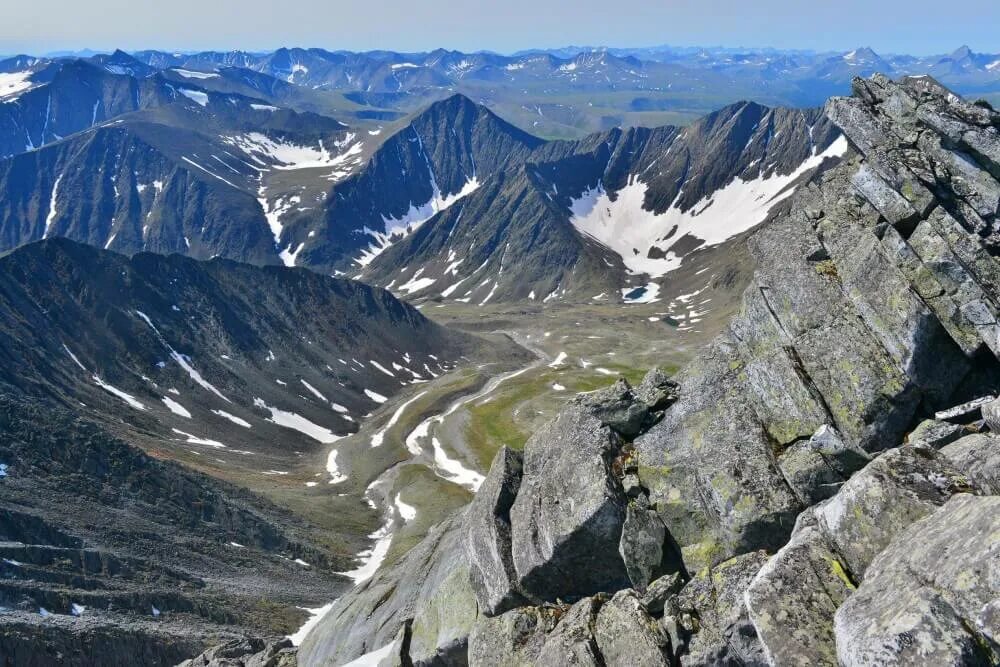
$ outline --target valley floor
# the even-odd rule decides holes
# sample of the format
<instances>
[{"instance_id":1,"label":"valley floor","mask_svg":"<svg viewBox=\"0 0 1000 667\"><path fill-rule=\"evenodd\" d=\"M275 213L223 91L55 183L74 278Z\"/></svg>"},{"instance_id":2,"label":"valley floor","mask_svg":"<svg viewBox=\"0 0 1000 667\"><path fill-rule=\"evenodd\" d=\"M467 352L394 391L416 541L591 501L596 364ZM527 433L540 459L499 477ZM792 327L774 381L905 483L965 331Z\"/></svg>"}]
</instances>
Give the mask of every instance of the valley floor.
<instances>
[{"instance_id":1,"label":"valley floor","mask_svg":"<svg viewBox=\"0 0 1000 667\"><path fill-rule=\"evenodd\" d=\"M425 302L416 306L427 316L444 325L509 344L511 340L530 353L518 360L464 366L391 399L354 434L334 444L335 484L323 482L301 495L301 484L328 462L314 461L299 474L274 481L300 487L275 496L310 519L336 523L340 534L353 531L358 539L344 541L344 546L359 554L360 562L350 575L358 582L368 579L379 566L391 566L426 536L428 530L469 502L501 445L520 450L533 432L555 416L569 398L607 386L620 375L635 385L653 366L674 373L721 330L736 307L743 284L742 243L719 249L729 256L727 276L692 267L665 281L658 300L645 304L496 304L483 307L456 302ZM326 609L317 603L311 626ZM718 268L717 257L705 260Z\"/></svg>"}]
</instances>

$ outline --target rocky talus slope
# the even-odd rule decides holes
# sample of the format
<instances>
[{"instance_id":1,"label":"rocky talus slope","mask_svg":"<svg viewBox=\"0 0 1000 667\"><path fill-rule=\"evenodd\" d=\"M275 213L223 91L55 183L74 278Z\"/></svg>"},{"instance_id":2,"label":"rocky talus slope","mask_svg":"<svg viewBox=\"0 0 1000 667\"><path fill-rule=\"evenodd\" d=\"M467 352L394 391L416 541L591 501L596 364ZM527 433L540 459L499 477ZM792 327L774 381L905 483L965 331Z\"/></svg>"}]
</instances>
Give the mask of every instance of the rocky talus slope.
<instances>
[{"instance_id":1,"label":"rocky talus slope","mask_svg":"<svg viewBox=\"0 0 1000 667\"><path fill-rule=\"evenodd\" d=\"M342 664L367 653L373 664L590 665L998 665L1000 656L1000 403L991 402L1000 388L999 265L994 257L1000 189L1000 115L985 105L966 103L926 77L893 81L877 76L855 81L853 98L831 100L826 111L853 146L840 165L819 173L751 243L759 268L745 294L742 310L702 356L673 380L654 371L634 390L624 383L575 399L519 452L501 450L472 505L440 526L398 563L341 599L300 646L298 661L306 666Z\"/></svg>"}]
</instances>

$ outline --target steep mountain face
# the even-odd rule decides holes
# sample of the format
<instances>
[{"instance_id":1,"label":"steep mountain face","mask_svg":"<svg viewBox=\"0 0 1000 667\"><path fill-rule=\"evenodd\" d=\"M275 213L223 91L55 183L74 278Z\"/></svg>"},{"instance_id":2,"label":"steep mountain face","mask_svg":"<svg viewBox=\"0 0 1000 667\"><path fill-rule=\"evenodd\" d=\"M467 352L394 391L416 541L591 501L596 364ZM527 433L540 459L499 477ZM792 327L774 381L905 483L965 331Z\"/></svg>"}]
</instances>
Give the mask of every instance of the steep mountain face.
<instances>
[{"instance_id":1,"label":"steep mountain face","mask_svg":"<svg viewBox=\"0 0 1000 667\"><path fill-rule=\"evenodd\" d=\"M137 78L118 68L109 69L82 59L53 63L36 72L31 69L21 70L18 75L24 77L22 86L5 95L0 84L0 157L6 157L41 147L125 113L168 103L175 99L176 95L161 77Z\"/></svg>"},{"instance_id":2,"label":"steep mountain face","mask_svg":"<svg viewBox=\"0 0 1000 667\"><path fill-rule=\"evenodd\" d=\"M235 470L280 470L294 451L325 456L325 447L356 428L360 419L402 388L435 377L474 347L473 340L438 327L382 290L305 271L273 267L259 268L221 260L203 263L175 255L138 254L130 259L59 238L27 246L0 260L0 325L5 341L0 385L15 393L56 402L162 453L185 454L193 445L197 451L213 451L213 465L226 475Z\"/></svg>"},{"instance_id":3,"label":"steep mountain face","mask_svg":"<svg viewBox=\"0 0 1000 667\"><path fill-rule=\"evenodd\" d=\"M520 299L646 300L654 298L660 285L649 281L677 268L688 254L701 247L716 245L763 222L772 207L790 195L801 178L841 154L847 146L818 110L773 109L744 102L710 115L689 127L617 130L576 142L548 142L493 179L378 257L361 274L362 278L412 296L431 296L478 303Z\"/></svg>"},{"instance_id":4,"label":"steep mountain face","mask_svg":"<svg viewBox=\"0 0 1000 667\"><path fill-rule=\"evenodd\" d=\"M361 143L341 123L324 116L279 109L252 98L206 91L191 84L165 84L171 103L126 115L43 148L0 161L0 249L8 250L42 238L61 236L129 254L144 251L181 253L204 259L219 256L260 264L294 263L294 257L281 244L281 217L319 217L320 211L308 198L321 197L333 170L348 172L361 161ZM304 172L290 185L281 181L288 172Z\"/></svg>"},{"instance_id":5,"label":"steep mountain face","mask_svg":"<svg viewBox=\"0 0 1000 667\"><path fill-rule=\"evenodd\" d=\"M432 105L382 144L360 172L334 185L325 202L325 227L320 234L310 236L308 227L289 228L292 238L302 242L301 262L321 270L339 269L344 270L366 264L388 244L394 235L398 237L476 189L483 180L520 161L541 141L509 125L486 109L461 96L455 96Z\"/></svg>"},{"instance_id":6,"label":"steep mountain face","mask_svg":"<svg viewBox=\"0 0 1000 667\"><path fill-rule=\"evenodd\" d=\"M578 397L526 443L523 453L501 450L472 505L435 528L405 559L339 600L301 645L300 665L389 657L405 664L747 664L794 665L996 664L1000 635L995 609L1000 589L992 574L1000 547L998 432L1000 266L993 251L1000 209L1000 115L985 105L968 104L928 77L856 79L854 97L832 99L825 112L843 131L851 147L840 164L815 175L749 243L759 266L738 314L719 338L673 380L655 369L634 390L621 380L609 389Z\"/></svg>"}]
</instances>

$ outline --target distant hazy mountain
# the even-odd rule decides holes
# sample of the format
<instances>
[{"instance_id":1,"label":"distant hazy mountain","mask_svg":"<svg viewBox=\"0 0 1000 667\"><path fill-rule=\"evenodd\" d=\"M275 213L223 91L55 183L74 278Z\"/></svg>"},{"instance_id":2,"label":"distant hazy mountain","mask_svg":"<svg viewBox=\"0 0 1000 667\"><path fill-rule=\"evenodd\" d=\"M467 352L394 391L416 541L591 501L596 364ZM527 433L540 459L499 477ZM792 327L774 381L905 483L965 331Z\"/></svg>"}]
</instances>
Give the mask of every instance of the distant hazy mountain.
<instances>
[{"instance_id":1,"label":"distant hazy mountain","mask_svg":"<svg viewBox=\"0 0 1000 667\"><path fill-rule=\"evenodd\" d=\"M224 52L177 54L149 51L135 54L139 59L157 67L178 66L208 71L233 66L252 70L311 89L338 91L374 112L410 111L455 91L486 104L518 126L552 137L576 137L621 125L659 125L694 118L743 98L774 106L819 107L830 95L847 93L851 78L879 71L894 77L930 72L962 94L1000 96L1000 54L975 54L965 46L951 54L928 57L880 54L867 47L836 53L818 53L802 50L661 47L641 48L568 47L525 51L510 56L484 52L466 53L440 49L420 54L383 51L358 53L315 49L288 48L266 53Z\"/></svg>"}]
</instances>

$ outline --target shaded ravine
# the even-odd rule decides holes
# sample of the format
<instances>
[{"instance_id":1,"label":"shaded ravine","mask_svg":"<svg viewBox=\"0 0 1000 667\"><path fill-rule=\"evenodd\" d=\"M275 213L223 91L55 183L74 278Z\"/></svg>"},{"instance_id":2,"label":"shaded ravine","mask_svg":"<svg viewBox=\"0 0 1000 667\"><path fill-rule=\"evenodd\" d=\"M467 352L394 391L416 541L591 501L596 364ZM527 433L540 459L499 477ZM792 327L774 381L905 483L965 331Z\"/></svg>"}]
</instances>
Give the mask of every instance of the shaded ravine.
<instances>
[{"instance_id":1,"label":"shaded ravine","mask_svg":"<svg viewBox=\"0 0 1000 667\"><path fill-rule=\"evenodd\" d=\"M425 465L444 480L462 486L475 494L484 479L483 474L466 467L461 460L451 457L436 435L436 427L465 406L488 397L507 381L544 366L552 360L545 352L517 338L513 332L493 332L504 334L535 355L535 359L523 367L494 376L481 388L472 390L470 394L454 399L445 410L425 418L402 438L403 443L412 456L389 467L365 488L365 501L374 509L382 509L385 519L383 524L367 537L374 541L370 548L357 554L359 565L355 569L339 573L353 580L356 586L371 578L378 570L388 553L399 521L397 505L392 502L389 491L382 488L391 485L391 479L401 467L412 465ZM333 607L335 600L318 608L302 608L311 615L307 620L289 639L297 646ZM407 408L425 392L421 392L402 403L391 416L390 423L398 422ZM459 452L468 449L467 443L450 443L452 451ZM374 436L381 439L388 431L390 424L386 423ZM425 446L429 439L431 446L430 458Z\"/></svg>"}]
</instances>

